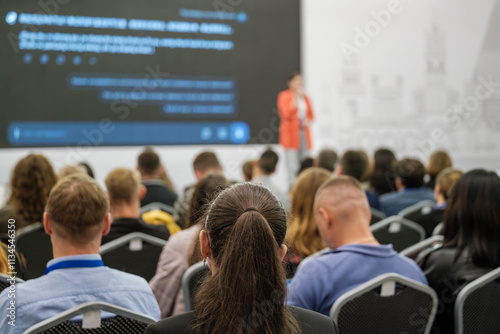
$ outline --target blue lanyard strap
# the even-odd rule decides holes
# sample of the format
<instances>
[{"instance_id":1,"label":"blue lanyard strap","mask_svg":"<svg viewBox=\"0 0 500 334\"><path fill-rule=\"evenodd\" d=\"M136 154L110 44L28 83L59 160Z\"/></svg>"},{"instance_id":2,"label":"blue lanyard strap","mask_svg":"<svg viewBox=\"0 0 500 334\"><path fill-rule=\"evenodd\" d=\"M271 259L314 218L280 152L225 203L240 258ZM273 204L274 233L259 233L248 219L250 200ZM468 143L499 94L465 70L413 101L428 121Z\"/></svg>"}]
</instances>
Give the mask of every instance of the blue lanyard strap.
<instances>
[{"instance_id":1,"label":"blue lanyard strap","mask_svg":"<svg viewBox=\"0 0 500 334\"><path fill-rule=\"evenodd\" d=\"M44 275L45 275L55 270L68 268L85 267L103 267L104 265L103 261L99 259L100 260L74 260L62 261L54 264L46 268Z\"/></svg>"}]
</instances>

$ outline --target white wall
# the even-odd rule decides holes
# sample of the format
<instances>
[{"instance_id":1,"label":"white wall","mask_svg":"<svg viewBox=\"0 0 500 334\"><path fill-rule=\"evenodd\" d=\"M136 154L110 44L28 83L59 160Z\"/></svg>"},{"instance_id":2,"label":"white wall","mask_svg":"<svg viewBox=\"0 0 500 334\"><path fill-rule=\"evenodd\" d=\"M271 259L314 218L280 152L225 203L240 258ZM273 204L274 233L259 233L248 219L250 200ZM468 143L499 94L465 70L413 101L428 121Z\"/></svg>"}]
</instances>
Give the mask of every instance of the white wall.
<instances>
[{"instance_id":1,"label":"white wall","mask_svg":"<svg viewBox=\"0 0 500 334\"><path fill-rule=\"evenodd\" d=\"M342 42L352 43L355 26L362 27L373 19L371 12L387 8L389 0L358 0L354 1L304 0L302 4L302 47L303 70L306 81L306 89L311 96L317 117L313 129L315 152L325 146L331 146L341 151L351 147L363 148L372 153L378 146L389 146L396 150L400 157L416 153L426 157L434 148L443 147L450 151L456 165L464 169L479 167L500 170L500 130L492 131L481 117L473 123L473 118L465 120L460 128L454 129L447 141L439 143L432 141L429 131L443 122L438 116L428 113L425 117L416 112L413 99L414 92L425 86L426 34L431 29L433 22L437 22L444 35L444 47L446 63L445 90L456 92L458 101L464 98L465 86L471 79L487 28L494 1L443 0L438 2L431 0L413 1L401 0L402 12L391 19L391 23L359 54L358 68L366 102L360 109L360 117L352 118L341 103L345 97L340 92L345 85L342 81L344 59L339 47ZM95 170L98 181L102 183L108 172L118 166L135 168L137 156L142 147L94 147L87 151L83 150L75 158L75 150L70 148L6 149L0 150L0 188L6 186L11 170L17 160L32 151L46 154L57 170L69 162L84 160L90 163ZM222 146L210 147L192 146L170 147L156 147L170 175L178 190L195 181L191 165L194 155L208 148L217 152L229 178L242 179L240 166L244 161L257 158L264 146ZM395 92L402 94L400 100L393 102L402 104L401 114L394 117L387 117L370 108L378 94L387 94ZM284 163L282 158L275 181L285 189ZM381 89L374 93L371 79L374 74L379 77ZM405 82L401 87L395 84L395 76L401 76Z\"/></svg>"}]
</instances>

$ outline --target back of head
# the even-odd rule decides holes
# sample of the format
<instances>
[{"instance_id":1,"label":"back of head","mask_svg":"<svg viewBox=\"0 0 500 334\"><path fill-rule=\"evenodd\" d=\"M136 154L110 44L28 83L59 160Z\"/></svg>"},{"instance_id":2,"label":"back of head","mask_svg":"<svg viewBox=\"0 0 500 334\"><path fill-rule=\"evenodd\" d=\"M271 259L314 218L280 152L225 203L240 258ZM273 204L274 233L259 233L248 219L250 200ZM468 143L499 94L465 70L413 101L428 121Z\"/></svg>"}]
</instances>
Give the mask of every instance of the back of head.
<instances>
[{"instance_id":1,"label":"back of head","mask_svg":"<svg viewBox=\"0 0 500 334\"><path fill-rule=\"evenodd\" d=\"M242 171L245 179L245 181L251 181L253 176L253 167L255 162L250 160L245 162L242 167Z\"/></svg>"},{"instance_id":2,"label":"back of head","mask_svg":"<svg viewBox=\"0 0 500 334\"><path fill-rule=\"evenodd\" d=\"M109 202L105 192L96 181L85 175L73 175L59 180L50 193L46 207L46 211L50 219L53 232L61 238L71 242L76 245L83 245L93 241L101 235L102 230L105 218L109 211Z\"/></svg>"},{"instance_id":3,"label":"back of head","mask_svg":"<svg viewBox=\"0 0 500 334\"><path fill-rule=\"evenodd\" d=\"M264 186L250 183L235 184L221 192L212 203L206 217L205 228L210 245L213 264L217 269L213 274L201 287L195 298L196 328L198 333L238 333L251 330L252 333L298 333L299 329L293 317L284 306L286 291L285 271L281 263L280 248L286 233L286 213L277 197ZM266 317L259 316L264 313Z\"/></svg>"},{"instance_id":4,"label":"back of head","mask_svg":"<svg viewBox=\"0 0 500 334\"><path fill-rule=\"evenodd\" d=\"M369 225L371 214L370 207L365 193L359 181L353 177L343 175L334 177L321 186L316 193L314 205L314 210L317 211L320 207L324 207L337 222L341 223L345 223L345 227L353 227L355 222L364 225L369 229Z\"/></svg>"},{"instance_id":5,"label":"back of head","mask_svg":"<svg viewBox=\"0 0 500 334\"><path fill-rule=\"evenodd\" d=\"M448 246L457 248L457 258L466 249L470 257L477 266L495 268L500 266L500 224L500 177L494 172L479 169L466 172L452 187L444 217L444 244Z\"/></svg>"},{"instance_id":6,"label":"back of head","mask_svg":"<svg viewBox=\"0 0 500 334\"><path fill-rule=\"evenodd\" d=\"M370 182L371 186L376 193L380 195L391 192L396 190L395 181L395 171L396 158L394 154L391 150L382 148L376 151L374 155L374 168L372 173L370 177Z\"/></svg>"},{"instance_id":7,"label":"back of head","mask_svg":"<svg viewBox=\"0 0 500 334\"><path fill-rule=\"evenodd\" d=\"M138 157L138 168L142 176L151 176L155 175L160 170L161 164L159 155L150 148L146 148Z\"/></svg>"},{"instance_id":8,"label":"back of head","mask_svg":"<svg viewBox=\"0 0 500 334\"><path fill-rule=\"evenodd\" d=\"M406 188L418 188L424 186L424 179L426 171L424 165L418 160L410 158L405 158L397 163L396 170L397 175L401 180L402 185Z\"/></svg>"},{"instance_id":9,"label":"back of head","mask_svg":"<svg viewBox=\"0 0 500 334\"><path fill-rule=\"evenodd\" d=\"M287 243L293 243L300 254L306 256L310 255L324 248L325 246L320 237L315 223L313 207L314 205L314 195L320 186L330 179L331 173L325 169L313 167L306 170L299 175L292 188L291 193L291 213L288 226Z\"/></svg>"},{"instance_id":10,"label":"back of head","mask_svg":"<svg viewBox=\"0 0 500 334\"><path fill-rule=\"evenodd\" d=\"M300 163L300 167L298 173L297 171L297 176L299 175L306 170L314 166L314 159L310 157L305 157Z\"/></svg>"},{"instance_id":11,"label":"back of head","mask_svg":"<svg viewBox=\"0 0 500 334\"><path fill-rule=\"evenodd\" d=\"M61 179L69 176L76 175L88 175L86 171L85 167L84 167L80 165L67 165L69 166L65 166L59 171L58 175L58 179Z\"/></svg>"},{"instance_id":12,"label":"back of head","mask_svg":"<svg viewBox=\"0 0 500 334\"><path fill-rule=\"evenodd\" d=\"M209 203L213 200L218 193L230 185L229 181L221 173L215 172L209 173L199 180L194 189L188 210L188 214L187 218L186 227L187 228L200 223Z\"/></svg>"},{"instance_id":13,"label":"back of head","mask_svg":"<svg viewBox=\"0 0 500 334\"><path fill-rule=\"evenodd\" d=\"M326 169L327 170L331 172L333 172L335 164L337 163L338 156L336 152L337 151L335 151L331 149L324 149L319 152L317 160L317 167Z\"/></svg>"},{"instance_id":14,"label":"back of head","mask_svg":"<svg viewBox=\"0 0 500 334\"><path fill-rule=\"evenodd\" d=\"M430 157L427 172L432 178L434 178L443 170L452 166L452 162L450 157L447 152L443 151L435 151Z\"/></svg>"},{"instance_id":15,"label":"back of head","mask_svg":"<svg viewBox=\"0 0 500 334\"><path fill-rule=\"evenodd\" d=\"M50 162L43 155L35 154L30 154L16 163L11 175L10 184L11 194L7 202L12 207L13 214L21 217L22 221L16 226L20 229L23 225L42 221L44 210L50 191L57 181L57 177Z\"/></svg>"},{"instance_id":16,"label":"back of head","mask_svg":"<svg viewBox=\"0 0 500 334\"><path fill-rule=\"evenodd\" d=\"M463 174L462 170L455 169L450 167L443 170L439 173L436 179L436 186L439 186L439 189L443 196L446 201L449 197L450 191L452 187L456 182Z\"/></svg>"},{"instance_id":17,"label":"back of head","mask_svg":"<svg viewBox=\"0 0 500 334\"><path fill-rule=\"evenodd\" d=\"M360 181L361 181L366 172L368 168L369 162L365 153L360 151L351 150L344 153L342 157L341 162L343 173L343 175L351 176Z\"/></svg>"},{"instance_id":18,"label":"back of head","mask_svg":"<svg viewBox=\"0 0 500 334\"><path fill-rule=\"evenodd\" d=\"M279 158L277 153L271 149L267 149L267 150L263 152L258 161L258 165L261 170L267 175L271 174L275 172L276 168Z\"/></svg>"},{"instance_id":19,"label":"back of head","mask_svg":"<svg viewBox=\"0 0 500 334\"><path fill-rule=\"evenodd\" d=\"M193 169L202 173L215 170L222 170L222 168L217 157L214 152L208 151L206 151L201 153L196 156L193 162Z\"/></svg>"},{"instance_id":20,"label":"back of head","mask_svg":"<svg viewBox=\"0 0 500 334\"><path fill-rule=\"evenodd\" d=\"M105 180L107 191L111 202L115 204L129 204L139 199L140 180L140 176L138 172L125 168L116 168L109 173Z\"/></svg>"}]
</instances>

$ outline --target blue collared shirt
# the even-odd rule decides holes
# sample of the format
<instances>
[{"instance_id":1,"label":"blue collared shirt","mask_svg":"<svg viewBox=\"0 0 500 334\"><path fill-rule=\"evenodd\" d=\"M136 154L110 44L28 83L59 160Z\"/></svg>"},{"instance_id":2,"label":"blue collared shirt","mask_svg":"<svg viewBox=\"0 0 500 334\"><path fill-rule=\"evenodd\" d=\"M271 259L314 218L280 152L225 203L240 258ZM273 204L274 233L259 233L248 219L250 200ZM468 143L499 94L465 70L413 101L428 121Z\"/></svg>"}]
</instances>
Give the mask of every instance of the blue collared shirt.
<instances>
[{"instance_id":1,"label":"blue collared shirt","mask_svg":"<svg viewBox=\"0 0 500 334\"><path fill-rule=\"evenodd\" d=\"M414 261L400 255L394 251L392 245L376 245L350 244L338 248L316 258L312 259L299 268L288 288L287 304L315 311L328 316L331 308L336 299L346 292L380 275L388 273L396 273L427 285L427 281L422 271Z\"/></svg>"},{"instance_id":2,"label":"blue collared shirt","mask_svg":"<svg viewBox=\"0 0 500 334\"><path fill-rule=\"evenodd\" d=\"M421 187L419 188L406 188L402 191L385 194L379 197L380 208L388 217L393 215L397 215L401 211L415 204L425 200L429 200L434 201L434 191L425 187Z\"/></svg>"},{"instance_id":3,"label":"blue collared shirt","mask_svg":"<svg viewBox=\"0 0 500 334\"><path fill-rule=\"evenodd\" d=\"M150 316L156 320L161 318L158 304L148 284L143 278L103 266L98 267L79 267L59 269L50 272L44 276L21 283L15 284L15 297L10 298L8 288L0 294L0 328L2 333L21 333L32 325L83 303L91 301L100 301L108 303ZM101 256L97 254L88 254L56 258L48 262L47 267L64 261L81 260L101 260ZM15 328L7 323L11 320L7 317L9 312L8 308L12 300L15 300Z\"/></svg>"}]
</instances>

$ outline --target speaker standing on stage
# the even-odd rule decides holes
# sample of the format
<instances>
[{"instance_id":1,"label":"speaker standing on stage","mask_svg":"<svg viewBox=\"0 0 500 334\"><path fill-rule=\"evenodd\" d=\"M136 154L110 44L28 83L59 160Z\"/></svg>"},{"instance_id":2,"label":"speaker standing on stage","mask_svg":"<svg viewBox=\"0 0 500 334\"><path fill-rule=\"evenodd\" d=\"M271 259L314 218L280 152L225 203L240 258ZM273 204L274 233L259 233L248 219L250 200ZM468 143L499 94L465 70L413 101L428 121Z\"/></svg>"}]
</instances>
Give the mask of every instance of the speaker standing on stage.
<instances>
[{"instance_id":1,"label":"speaker standing on stage","mask_svg":"<svg viewBox=\"0 0 500 334\"><path fill-rule=\"evenodd\" d=\"M278 93L277 106L280 118L279 136L279 140L285 151L285 158L287 165L289 181L290 187L293 183L300 165L300 161L308 155L308 151L312 146L309 126L314 117L310 100L305 94L303 90L303 79L300 73L296 72L291 74L287 81L288 89Z\"/></svg>"}]
</instances>

